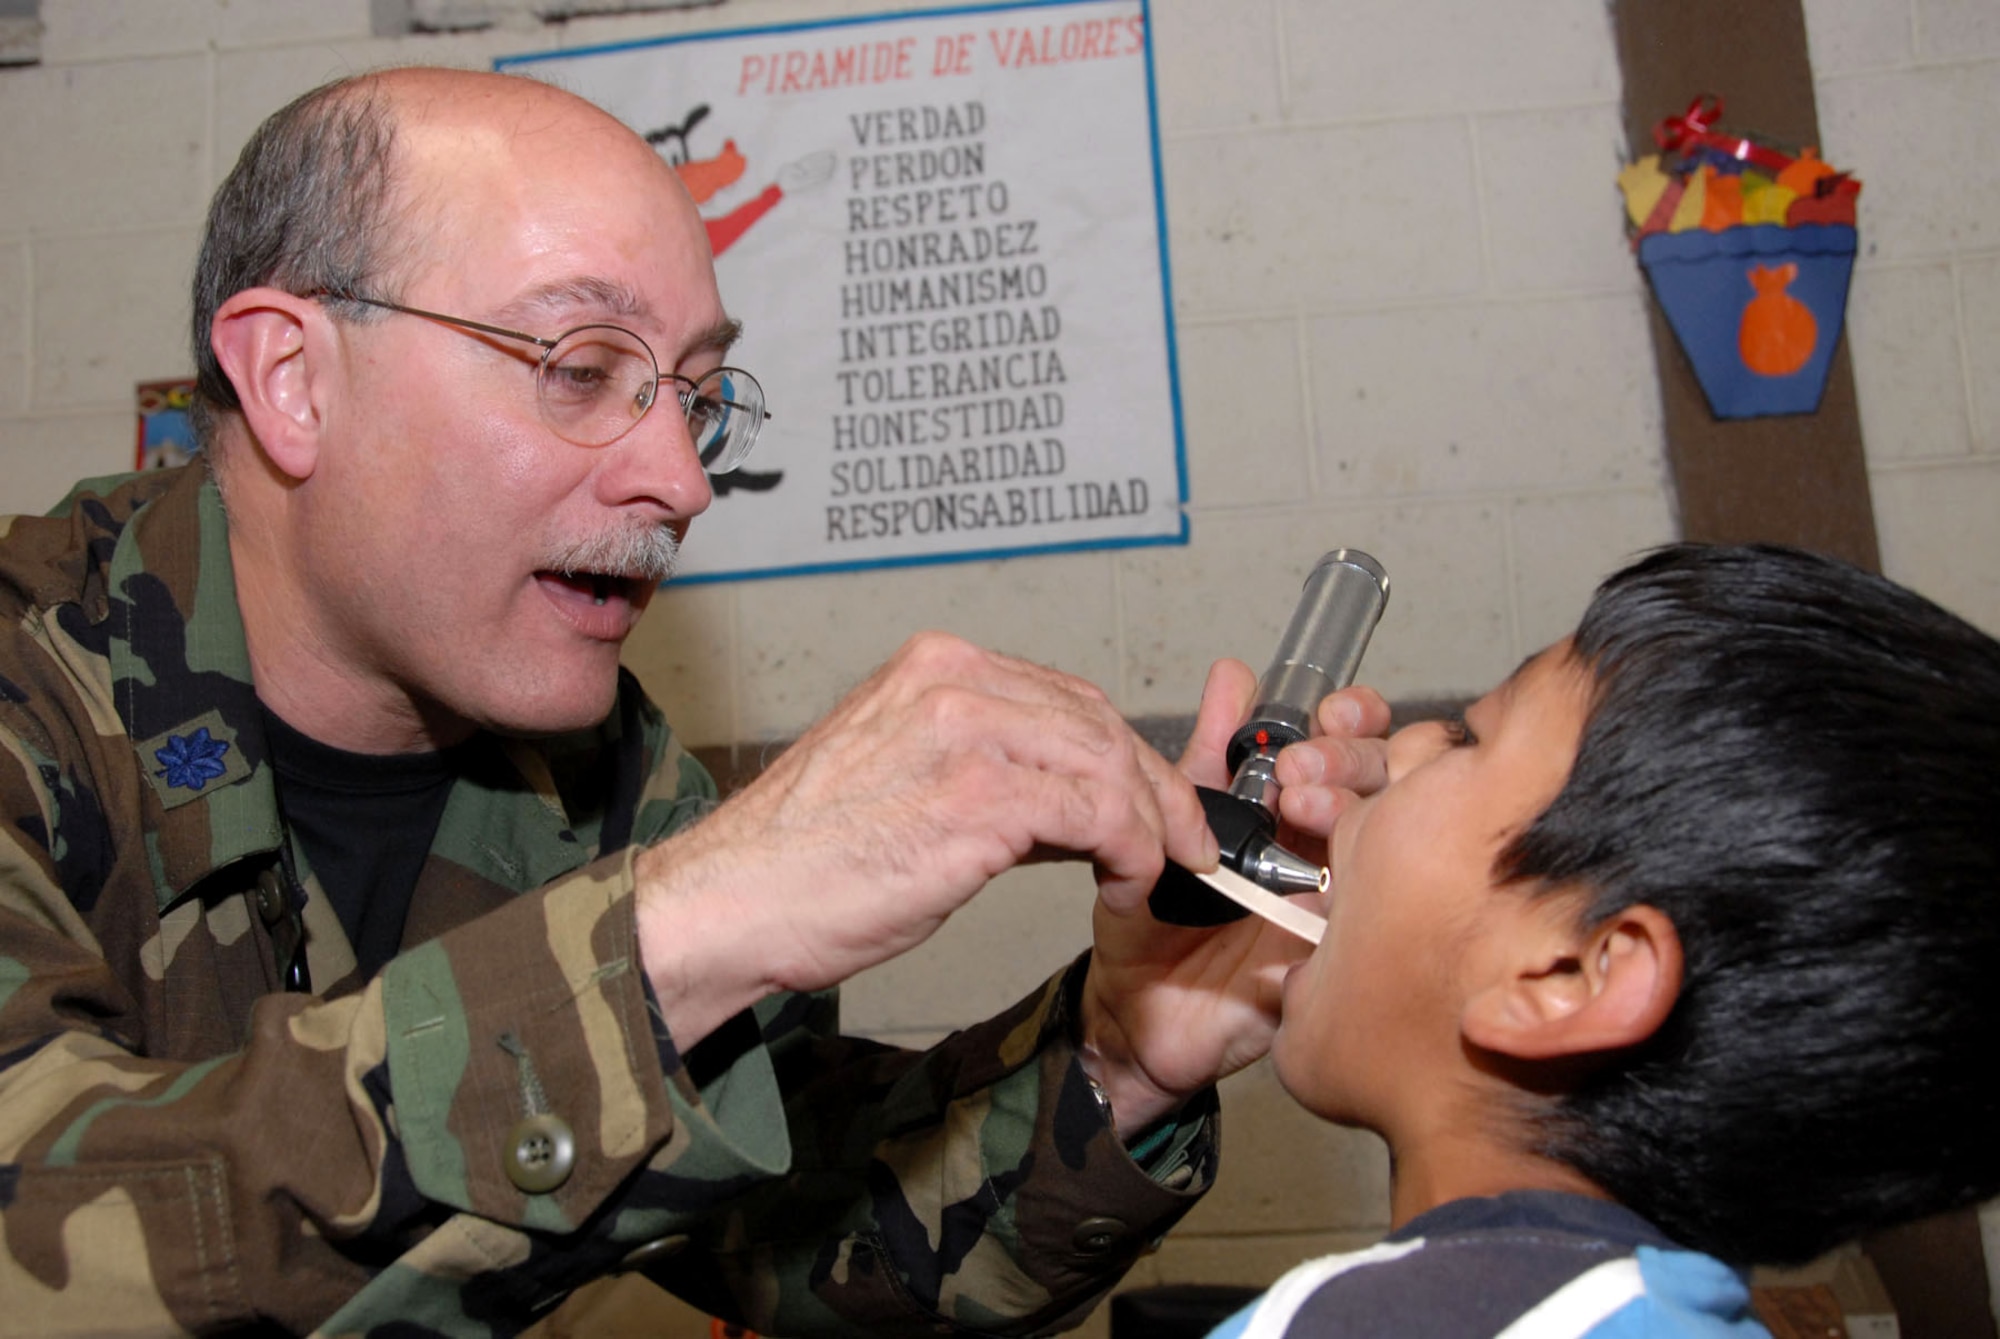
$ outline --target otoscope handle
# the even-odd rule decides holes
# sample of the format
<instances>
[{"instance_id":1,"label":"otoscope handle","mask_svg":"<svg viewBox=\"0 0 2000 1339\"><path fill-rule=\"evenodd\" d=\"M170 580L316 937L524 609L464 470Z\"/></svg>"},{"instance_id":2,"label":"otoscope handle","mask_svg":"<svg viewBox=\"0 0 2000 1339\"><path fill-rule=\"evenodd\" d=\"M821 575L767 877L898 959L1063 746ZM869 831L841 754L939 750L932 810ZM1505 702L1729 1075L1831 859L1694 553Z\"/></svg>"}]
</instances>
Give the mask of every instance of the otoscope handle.
<instances>
[{"instance_id":1,"label":"otoscope handle","mask_svg":"<svg viewBox=\"0 0 2000 1339\"><path fill-rule=\"evenodd\" d=\"M1235 794L1269 805L1268 763L1286 746L1310 736L1313 714L1321 698L1351 683L1388 597L1389 579L1380 562L1360 550L1342 548L1325 554L1306 577L1298 603L1259 686L1256 706L1231 739L1226 762L1237 781L1230 787ZM1261 774L1253 780L1243 774L1246 767Z\"/></svg>"},{"instance_id":2,"label":"otoscope handle","mask_svg":"<svg viewBox=\"0 0 2000 1339\"><path fill-rule=\"evenodd\" d=\"M1177 862L1169 861L1149 900L1149 909L1155 919L1175 925L1203 927L1225 924L1249 914L1246 908L1215 893ZM1276 820L1263 808L1220 790L1197 785L1196 790L1221 851L1221 865L1240 872L1246 850L1259 843L1273 842Z\"/></svg>"},{"instance_id":3,"label":"otoscope handle","mask_svg":"<svg viewBox=\"0 0 2000 1339\"><path fill-rule=\"evenodd\" d=\"M1284 747L1309 737L1313 713L1324 696L1350 684L1388 596L1389 578L1379 562L1360 550L1340 549L1324 554L1308 575L1288 626L1260 684L1254 709L1232 738L1226 759L1234 777L1227 791L1197 787L1209 824L1221 849L1220 864L1272 892L1324 891L1326 870L1281 847L1276 840L1278 786L1275 775L1276 758ZM1241 918L1245 910L1170 861L1148 904L1155 919L1187 926L1219 925Z\"/></svg>"}]
</instances>

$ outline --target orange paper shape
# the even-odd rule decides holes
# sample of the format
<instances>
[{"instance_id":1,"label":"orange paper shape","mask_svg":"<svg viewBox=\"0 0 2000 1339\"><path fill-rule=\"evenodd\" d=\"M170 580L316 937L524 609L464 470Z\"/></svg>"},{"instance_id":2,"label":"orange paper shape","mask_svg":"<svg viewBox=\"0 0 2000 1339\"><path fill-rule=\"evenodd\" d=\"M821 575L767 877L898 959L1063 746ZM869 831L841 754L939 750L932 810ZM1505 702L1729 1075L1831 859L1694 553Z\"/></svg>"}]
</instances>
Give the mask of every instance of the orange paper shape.
<instances>
[{"instance_id":1,"label":"orange paper shape","mask_svg":"<svg viewBox=\"0 0 2000 1339\"><path fill-rule=\"evenodd\" d=\"M1835 169L1818 158L1816 149L1808 147L1801 151L1799 157L1777 175L1777 184L1791 190L1795 196L1809 196L1815 194L1815 183L1820 179L1834 174Z\"/></svg>"},{"instance_id":2,"label":"orange paper shape","mask_svg":"<svg viewBox=\"0 0 2000 1339\"><path fill-rule=\"evenodd\" d=\"M1707 180L1701 226L1708 231L1718 231L1744 222L1744 199L1741 178L1734 175L1718 173L1704 164L1702 171Z\"/></svg>"},{"instance_id":3,"label":"orange paper shape","mask_svg":"<svg viewBox=\"0 0 2000 1339\"><path fill-rule=\"evenodd\" d=\"M1752 266L1747 275L1757 294L1746 306L1739 328L1738 345L1744 365L1759 375L1776 377L1789 375L1799 370L1810 359L1818 342L1818 322L1808 307L1784 291L1798 276L1798 265L1789 262L1778 267Z\"/></svg>"}]
</instances>

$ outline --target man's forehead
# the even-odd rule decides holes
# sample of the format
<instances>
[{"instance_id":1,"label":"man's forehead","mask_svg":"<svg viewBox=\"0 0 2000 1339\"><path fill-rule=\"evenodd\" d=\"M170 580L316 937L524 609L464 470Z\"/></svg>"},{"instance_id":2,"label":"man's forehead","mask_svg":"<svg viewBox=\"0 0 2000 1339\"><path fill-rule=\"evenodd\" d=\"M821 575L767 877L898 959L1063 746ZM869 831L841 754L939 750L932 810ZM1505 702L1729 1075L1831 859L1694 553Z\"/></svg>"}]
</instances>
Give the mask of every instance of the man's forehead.
<instances>
[{"instance_id":1,"label":"man's forehead","mask_svg":"<svg viewBox=\"0 0 2000 1339\"><path fill-rule=\"evenodd\" d=\"M598 106L569 92L524 76L468 71L389 71L383 88L395 116L400 151L407 155L415 194L432 193L437 204L449 206L448 191L472 191L502 206L532 203L543 191L592 191L622 181L664 188L679 181L643 138Z\"/></svg>"},{"instance_id":2,"label":"man's forehead","mask_svg":"<svg viewBox=\"0 0 2000 1339\"><path fill-rule=\"evenodd\" d=\"M371 77L377 89L391 99L400 117L409 124L478 122L517 132L528 132L551 124L550 117L578 116L617 125L616 120L587 100L549 83L517 74L438 67L408 67L380 71Z\"/></svg>"},{"instance_id":3,"label":"man's forehead","mask_svg":"<svg viewBox=\"0 0 2000 1339\"><path fill-rule=\"evenodd\" d=\"M407 186L412 227L434 239L426 248L432 268L461 272L454 287L480 291L490 316L522 324L600 319L629 325L650 338L671 333L672 340L708 342L707 329L724 323L700 218L668 168L636 135L587 103L534 84L524 96L552 95L581 116L570 134L516 136L489 122L462 136L435 122L410 135Z\"/></svg>"}]
</instances>

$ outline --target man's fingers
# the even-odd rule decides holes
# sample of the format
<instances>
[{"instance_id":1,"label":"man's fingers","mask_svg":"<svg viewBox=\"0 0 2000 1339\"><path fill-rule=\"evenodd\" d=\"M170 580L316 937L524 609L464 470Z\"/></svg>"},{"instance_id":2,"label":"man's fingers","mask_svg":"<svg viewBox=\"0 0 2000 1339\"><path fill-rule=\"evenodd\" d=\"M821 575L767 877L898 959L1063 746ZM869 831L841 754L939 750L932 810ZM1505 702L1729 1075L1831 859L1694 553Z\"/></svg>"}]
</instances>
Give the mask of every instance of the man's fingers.
<instances>
[{"instance_id":1,"label":"man's fingers","mask_svg":"<svg viewBox=\"0 0 2000 1339\"><path fill-rule=\"evenodd\" d=\"M1135 802L1136 796L1083 782L1077 778L1041 773L1029 785L1033 792L1023 805L1033 824L1039 849L1091 856L1097 867L1100 886L1120 905L1141 899L1158 880L1165 865L1160 837L1152 825L1159 820L1156 810L1149 818L1144 812L1151 803Z\"/></svg>"},{"instance_id":2,"label":"man's fingers","mask_svg":"<svg viewBox=\"0 0 2000 1339\"><path fill-rule=\"evenodd\" d=\"M1288 826L1321 838L1329 836L1338 818L1359 800L1355 791L1343 789L1301 785L1282 788L1279 797L1279 817Z\"/></svg>"},{"instance_id":3,"label":"man's fingers","mask_svg":"<svg viewBox=\"0 0 2000 1339\"><path fill-rule=\"evenodd\" d=\"M1289 746L1280 753L1273 771L1282 788L1308 786L1342 789L1367 794L1380 789L1387 781L1387 741L1369 738L1358 739L1339 736L1320 736Z\"/></svg>"},{"instance_id":4,"label":"man's fingers","mask_svg":"<svg viewBox=\"0 0 2000 1339\"><path fill-rule=\"evenodd\" d=\"M1020 815L1020 834L1038 847L1092 858L1099 865L1114 905L1141 898L1159 878L1163 854L1195 869L1213 868L1218 852L1192 783L1142 740L1103 702L1073 699L1046 706L1017 701L999 704L981 693L941 687L927 713L941 741L968 749L998 771L985 775L969 769L958 804L968 821L987 821L1010 812Z\"/></svg>"},{"instance_id":5,"label":"man's fingers","mask_svg":"<svg viewBox=\"0 0 2000 1339\"><path fill-rule=\"evenodd\" d=\"M821 787L838 777L856 821L894 799L905 820L930 831L925 841L941 866L959 867L982 879L1019 860L1048 858L1053 851L1095 860L1113 905L1137 905L1157 880L1164 856L1200 870L1215 866L1216 847L1192 783L1137 736L1100 689L1068 674L991 652L946 634L919 634L812 732L815 756L844 755L851 766L818 769ZM1212 673L1191 752L1206 754L1209 779L1223 783L1227 740L1249 707L1256 683L1247 665L1228 661Z\"/></svg>"},{"instance_id":6,"label":"man's fingers","mask_svg":"<svg viewBox=\"0 0 2000 1339\"><path fill-rule=\"evenodd\" d=\"M1213 869L1219 857L1219 848L1191 779L1151 749L1142 745L1138 760L1152 786L1156 803L1163 818L1167 856L1191 868L1202 870Z\"/></svg>"},{"instance_id":7,"label":"man's fingers","mask_svg":"<svg viewBox=\"0 0 2000 1339\"><path fill-rule=\"evenodd\" d=\"M1330 694L1319 703L1316 714L1321 733L1332 736L1365 737L1378 737L1386 735L1392 722L1390 706L1378 691L1364 685L1354 685Z\"/></svg>"},{"instance_id":8,"label":"man's fingers","mask_svg":"<svg viewBox=\"0 0 2000 1339\"><path fill-rule=\"evenodd\" d=\"M1001 700L1044 706L1089 704L1111 716L1108 700L1101 690L1087 681L1043 665L985 649L946 633L924 632L911 637L880 672L892 696L919 695L934 685L951 685L976 690Z\"/></svg>"},{"instance_id":9,"label":"man's fingers","mask_svg":"<svg viewBox=\"0 0 2000 1339\"><path fill-rule=\"evenodd\" d=\"M1390 725L1389 704L1375 690L1356 685L1327 696L1317 707L1316 717L1322 733L1282 750L1273 770L1280 789L1279 810L1281 820L1299 830L1324 837L1357 796L1373 793L1387 784L1387 744L1383 737Z\"/></svg>"},{"instance_id":10,"label":"man's fingers","mask_svg":"<svg viewBox=\"0 0 2000 1339\"><path fill-rule=\"evenodd\" d=\"M1140 739L1106 703L1076 696L1044 705L1022 701L999 702L984 693L948 685L932 688L919 712L927 733L944 747L946 757L963 756L965 765L952 783L963 788L955 804L967 822L991 821L1008 813L1007 804L1021 804L1022 832L1035 843L1093 857L1120 878L1157 878L1162 848L1175 858L1204 867L1214 859L1212 841L1191 784Z\"/></svg>"},{"instance_id":11,"label":"man's fingers","mask_svg":"<svg viewBox=\"0 0 2000 1339\"><path fill-rule=\"evenodd\" d=\"M1200 784L1219 786L1228 784L1227 752L1230 739L1252 709L1257 685L1255 673L1241 660L1223 659L1212 664L1205 683L1196 721L1179 763L1181 770Z\"/></svg>"}]
</instances>

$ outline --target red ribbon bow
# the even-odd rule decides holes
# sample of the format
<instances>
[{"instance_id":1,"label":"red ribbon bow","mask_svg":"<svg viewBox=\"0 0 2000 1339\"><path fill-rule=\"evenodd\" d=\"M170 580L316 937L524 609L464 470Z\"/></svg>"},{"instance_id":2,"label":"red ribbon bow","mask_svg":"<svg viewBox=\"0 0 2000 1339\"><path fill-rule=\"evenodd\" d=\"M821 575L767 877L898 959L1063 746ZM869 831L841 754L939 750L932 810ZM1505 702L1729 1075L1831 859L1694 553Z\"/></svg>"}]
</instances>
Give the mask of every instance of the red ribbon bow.
<instances>
[{"instance_id":1,"label":"red ribbon bow","mask_svg":"<svg viewBox=\"0 0 2000 1339\"><path fill-rule=\"evenodd\" d=\"M1720 134L1710 129L1722 116L1723 102L1719 96L1704 94L1693 98L1683 115L1666 117L1655 126L1654 139L1664 153L1685 156L1701 146L1716 149L1739 161L1749 162L1776 174L1792 164L1792 158L1744 138Z\"/></svg>"}]
</instances>

